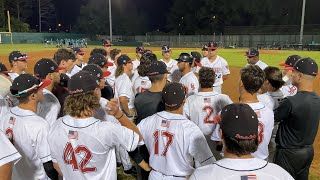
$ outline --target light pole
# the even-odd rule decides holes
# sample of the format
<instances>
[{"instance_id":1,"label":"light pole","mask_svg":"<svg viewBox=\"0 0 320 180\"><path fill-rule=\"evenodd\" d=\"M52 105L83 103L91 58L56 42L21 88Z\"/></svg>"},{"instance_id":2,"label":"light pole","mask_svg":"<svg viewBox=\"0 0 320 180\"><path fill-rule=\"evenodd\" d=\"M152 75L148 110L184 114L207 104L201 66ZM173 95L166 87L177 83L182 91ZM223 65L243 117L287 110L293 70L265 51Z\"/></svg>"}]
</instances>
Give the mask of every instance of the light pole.
<instances>
[{"instance_id":1,"label":"light pole","mask_svg":"<svg viewBox=\"0 0 320 180\"><path fill-rule=\"evenodd\" d=\"M303 37L304 25L305 11L306 0L303 0L302 13L301 21L300 34L300 39L299 44L302 44L303 42Z\"/></svg>"},{"instance_id":2,"label":"light pole","mask_svg":"<svg viewBox=\"0 0 320 180\"><path fill-rule=\"evenodd\" d=\"M39 32L41 32L41 0L38 0L39 12Z\"/></svg>"},{"instance_id":3,"label":"light pole","mask_svg":"<svg viewBox=\"0 0 320 180\"><path fill-rule=\"evenodd\" d=\"M112 43L112 11L111 4L111 0L109 0L109 21L110 35L110 40Z\"/></svg>"}]
</instances>

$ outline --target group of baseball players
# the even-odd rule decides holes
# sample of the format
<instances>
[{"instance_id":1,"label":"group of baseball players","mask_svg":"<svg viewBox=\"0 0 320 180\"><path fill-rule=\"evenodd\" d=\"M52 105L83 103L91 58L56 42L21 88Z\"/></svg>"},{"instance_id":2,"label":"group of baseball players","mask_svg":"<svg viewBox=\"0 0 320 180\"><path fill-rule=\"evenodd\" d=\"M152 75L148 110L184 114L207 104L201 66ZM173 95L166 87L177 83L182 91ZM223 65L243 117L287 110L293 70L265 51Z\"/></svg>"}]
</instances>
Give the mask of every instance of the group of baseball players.
<instances>
[{"instance_id":1,"label":"group of baseball players","mask_svg":"<svg viewBox=\"0 0 320 180\"><path fill-rule=\"evenodd\" d=\"M29 180L61 179L72 180L92 179L97 180L117 180L117 169L124 167L124 175L134 175L140 179L163 180L176 179L207 180L211 179L264 180L275 180L308 179L309 169L313 159L314 152L313 145L319 125L320 113L320 98L313 90L313 83L318 73L318 65L313 59L292 55L279 65L285 69L269 66L260 60L258 48L251 48L244 54L248 64L240 70L239 79L236 83L240 96L238 102L233 102L222 90L223 82L227 80L230 72L227 60L218 55L219 48L217 42L210 42L202 47L202 54L196 51L181 53L177 59L171 59L172 49L166 44L161 49L163 58L159 59L152 51L140 46L136 48L136 59L132 59L117 49L112 49L112 42L105 40L102 48L96 48L91 51L88 62L84 61L85 52L79 48L57 50L52 59L43 58L36 62L33 75L26 73L29 57L19 51L14 51L9 54L10 69L0 62L0 179Z\"/></svg>"}]
</instances>

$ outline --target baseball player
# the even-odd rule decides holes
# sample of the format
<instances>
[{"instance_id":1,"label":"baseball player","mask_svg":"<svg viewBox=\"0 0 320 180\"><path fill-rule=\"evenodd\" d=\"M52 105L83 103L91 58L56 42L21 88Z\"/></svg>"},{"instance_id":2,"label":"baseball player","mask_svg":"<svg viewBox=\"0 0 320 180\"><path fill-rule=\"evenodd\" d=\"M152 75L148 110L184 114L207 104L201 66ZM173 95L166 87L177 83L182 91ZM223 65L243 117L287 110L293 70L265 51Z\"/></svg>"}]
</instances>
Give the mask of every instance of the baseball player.
<instances>
[{"instance_id":1,"label":"baseball player","mask_svg":"<svg viewBox=\"0 0 320 180\"><path fill-rule=\"evenodd\" d=\"M151 82L148 77L147 74L149 70L150 63L157 61L157 59L156 55L150 52L145 52L147 53L143 53L143 54L139 62L140 62L140 64L137 69L137 71L135 71L133 77L132 76L133 91L135 97L137 95L135 94L141 93L151 88ZM135 77L136 75L136 79Z\"/></svg>"},{"instance_id":2,"label":"baseball player","mask_svg":"<svg viewBox=\"0 0 320 180\"><path fill-rule=\"evenodd\" d=\"M145 50L143 46L140 46L136 47L136 52L135 50L136 54L136 59L132 61L133 65L133 74L137 69L137 68L140 64L140 60L144 51Z\"/></svg>"},{"instance_id":3,"label":"baseball player","mask_svg":"<svg viewBox=\"0 0 320 180\"><path fill-rule=\"evenodd\" d=\"M11 179L13 166L14 165L20 160L21 156L20 154L8 139L6 135L0 129L0 145L1 149L0 154L0 179L3 180L9 180Z\"/></svg>"},{"instance_id":4,"label":"baseball player","mask_svg":"<svg viewBox=\"0 0 320 180\"><path fill-rule=\"evenodd\" d=\"M290 67L293 67L296 62L300 59L301 59L301 57L297 55L292 55L288 57L285 62L280 63L279 65L285 67L283 71L283 79L286 83L285 85L281 87L281 91L283 92L285 96L292 96L296 94L297 92L297 87L293 86L292 83L291 74L292 76L292 70L290 70Z\"/></svg>"},{"instance_id":5,"label":"baseball player","mask_svg":"<svg viewBox=\"0 0 320 180\"><path fill-rule=\"evenodd\" d=\"M186 53L181 53L178 58L179 59L175 59L178 61L178 65L177 63L180 72L182 72L182 76L179 82L185 86L187 90L187 97L197 93L199 89L199 83L198 79L195 74L191 71L191 67L192 67L194 63L194 59L190 54Z\"/></svg>"},{"instance_id":6,"label":"baseball player","mask_svg":"<svg viewBox=\"0 0 320 180\"><path fill-rule=\"evenodd\" d=\"M57 50L54 55L53 59L57 64L60 67L64 67L58 72L66 74L70 77L72 76L71 72L74 67L76 59L76 57L74 53L72 51L65 49L62 48L62 49Z\"/></svg>"},{"instance_id":7,"label":"baseball player","mask_svg":"<svg viewBox=\"0 0 320 180\"><path fill-rule=\"evenodd\" d=\"M5 110L5 109L13 107L18 104L18 100L12 96L11 95L9 92L10 92L10 87L12 84L11 77L10 79L9 72L4 64L0 63L0 102L1 100L0 112Z\"/></svg>"},{"instance_id":8,"label":"baseball player","mask_svg":"<svg viewBox=\"0 0 320 180\"><path fill-rule=\"evenodd\" d=\"M268 68L268 65L260 60L259 56L259 52L257 48L251 48L246 52L245 57L246 55L247 59L248 64L255 65L259 66L263 71L267 66Z\"/></svg>"},{"instance_id":9,"label":"baseball player","mask_svg":"<svg viewBox=\"0 0 320 180\"><path fill-rule=\"evenodd\" d=\"M215 151L216 145L210 138L216 125L214 118L222 109L225 106L232 103L231 99L227 95L218 93L213 91L212 89L215 79L215 75L213 69L206 67L202 67L199 72L199 77L200 87L199 92L192 96L188 97L184 105L184 115L198 126L206 137L208 144L211 150L216 158L220 157L220 152Z\"/></svg>"},{"instance_id":10,"label":"baseball player","mask_svg":"<svg viewBox=\"0 0 320 180\"><path fill-rule=\"evenodd\" d=\"M257 127L259 123L257 115L248 104L230 104L223 108L221 112L221 119L220 124L221 130L220 132L224 148L224 159L218 161L210 165L198 168L195 170L189 180L200 180L215 179L219 180L223 179L242 180L293 180L289 173L277 165L276 165L250 155L257 150L259 133Z\"/></svg>"},{"instance_id":11,"label":"baseball player","mask_svg":"<svg viewBox=\"0 0 320 180\"><path fill-rule=\"evenodd\" d=\"M107 57L106 57L109 61L110 57L110 52L113 44L112 44L110 40L104 40L103 43L103 47L104 49L107 53Z\"/></svg>"},{"instance_id":12,"label":"baseball player","mask_svg":"<svg viewBox=\"0 0 320 180\"><path fill-rule=\"evenodd\" d=\"M248 65L240 71L239 91L240 97L239 99L240 103L245 103L249 105L256 113L259 121L258 129L259 135L259 139L258 137L259 143L258 148L256 152L252 153L252 156L265 160L269 157L268 147L271 137L274 126L274 115L272 110L262 103L257 99L257 93L261 87L265 80L265 75L263 71L259 66L255 65ZM212 135L211 139L215 141L220 141L219 135L218 126L216 128Z\"/></svg>"},{"instance_id":13,"label":"baseball player","mask_svg":"<svg viewBox=\"0 0 320 180\"><path fill-rule=\"evenodd\" d=\"M112 72L111 73L111 75L107 77L107 80L109 84L110 84L113 89L114 89L114 84L116 77L115 79L115 74L117 67L117 60L122 54L121 55L121 50L119 49L112 49L110 52L110 60L108 60L108 62L112 62L113 64L113 66L108 67L108 71Z\"/></svg>"},{"instance_id":14,"label":"baseball player","mask_svg":"<svg viewBox=\"0 0 320 180\"><path fill-rule=\"evenodd\" d=\"M84 69L82 68L88 64L84 62L84 55L85 55L84 51L80 48L77 47L72 49L76 56L75 64L72 70L71 71L71 76L75 74L81 70Z\"/></svg>"},{"instance_id":15,"label":"baseball player","mask_svg":"<svg viewBox=\"0 0 320 180\"><path fill-rule=\"evenodd\" d=\"M52 93L55 95L59 102L61 106L60 111L58 115L58 119L59 118L65 115L63 111L64 107L64 102L69 93L68 92L68 82L70 78L65 74L61 73L60 76L60 81L58 85L53 89Z\"/></svg>"},{"instance_id":16,"label":"baseball player","mask_svg":"<svg viewBox=\"0 0 320 180\"><path fill-rule=\"evenodd\" d=\"M115 147L124 147L128 151L134 150L142 139L139 131L135 125L125 116L123 112L119 110L116 98L109 101L107 105L107 113L115 117L124 127L120 126L108 121L101 121L93 117L93 112L97 110L100 106L99 101L100 97L99 77L93 75L89 72L85 71L81 71L70 78L68 89L70 94L67 98L65 104L65 111L67 115L57 120L50 130L48 138L49 143L52 154L54 165L65 179L76 179L80 180L84 179L117 180L116 169Z\"/></svg>"},{"instance_id":17,"label":"baseball player","mask_svg":"<svg viewBox=\"0 0 320 180\"><path fill-rule=\"evenodd\" d=\"M168 45L163 45L162 47L162 51L163 59L160 59L160 61L162 61L166 64L167 68L167 69L170 73L168 77L168 81L173 82L179 82L179 81L181 78L181 72L178 70L177 61L176 61L173 59L171 59L172 50L171 49Z\"/></svg>"},{"instance_id":18,"label":"baseball player","mask_svg":"<svg viewBox=\"0 0 320 180\"><path fill-rule=\"evenodd\" d=\"M186 93L183 85L176 82L168 84L162 91L162 97L165 104L165 109L167 110L155 114L144 119L137 125L139 129L150 154L149 163L153 170L151 172L149 178L151 180L164 179L187 179L187 177L191 175L194 170L195 166L198 167L210 164L216 161L215 160L199 127L182 115L183 111L183 105L185 101L185 97Z\"/></svg>"},{"instance_id":19,"label":"baseball player","mask_svg":"<svg viewBox=\"0 0 320 180\"><path fill-rule=\"evenodd\" d=\"M9 62L12 69L9 73L8 73L12 81L21 74L24 74L28 66L28 57L27 55L22 53L19 51L14 51L9 54Z\"/></svg>"},{"instance_id":20,"label":"baseball player","mask_svg":"<svg viewBox=\"0 0 320 180\"><path fill-rule=\"evenodd\" d=\"M45 58L43 58L37 62L34 67L34 75L40 79L43 80L50 80L51 84L44 88L43 91L43 95L44 99L38 104L37 112L37 116L38 115L47 121L50 126L52 126L55 121L56 121L61 108L60 102L59 101L56 96L52 93L53 89L57 87L60 82L60 75L59 71L63 69L63 67L59 67L53 60Z\"/></svg>"},{"instance_id":21,"label":"baseball player","mask_svg":"<svg viewBox=\"0 0 320 180\"><path fill-rule=\"evenodd\" d=\"M203 45L201 51L202 49L202 55L203 57L207 57L209 54L208 50L208 46L207 45Z\"/></svg>"},{"instance_id":22,"label":"baseball player","mask_svg":"<svg viewBox=\"0 0 320 180\"><path fill-rule=\"evenodd\" d=\"M292 78L292 84L298 88L298 92L296 95L285 98L274 112L276 122L280 122L276 138L277 148L275 159L275 163L287 170L295 179L308 179L309 171L314 155L314 150L313 145L319 127L320 111L320 97L314 92L313 85L318 72L318 66L315 60L308 58L300 58L290 69L293 71L291 76Z\"/></svg>"},{"instance_id":23,"label":"baseball player","mask_svg":"<svg viewBox=\"0 0 320 180\"><path fill-rule=\"evenodd\" d=\"M201 65L204 67L208 67L212 68L215 72L215 82L213 86L213 90L219 93L221 93L221 92L223 81L227 79L230 73L230 72L227 61L218 55L217 56L218 43L216 42L209 42L208 45L209 55L201 60Z\"/></svg>"},{"instance_id":24,"label":"baseball player","mask_svg":"<svg viewBox=\"0 0 320 180\"><path fill-rule=\"evenodd\" d=\"M53 166L49 146L47 140L47 135L49 131L49 124L42 118L36 115L37 105L43 98L42 89L52 83L48 80L41 82L36 78L29 74L22 74L14 80L10 89L12 95L16 96L20 103L18 106L14 107L7 113L2 116L2 121L0 121L0 128L7 136L21 155L22 157L20 161L15 166L14 179L36 179L45 180L49 178L52 179L57 179L58 175Z\"/></svg>"},{"instance_id":25,"label":"baseball player","mask_svg":"<svg viewBox=\"0 0 320 180\"><path fill-rule=\"evenodd\" d=\"M194 63L191 69L191 71L195 74L198 79L199 75L199 73L198 75L200 69L202 66L200 62L202 58L201 54L198 52L195 51L190 53L191 55L194 59Z\"/></svg>"},{"instance_id":26,"label":"baseball player","mask_svg":"<svg viewBox=\"0 0 320 180\"><path fill-rule=\"evenodd\" d=\"M134 94L132 88L132 83L129 77L131 76L132 71L133 67L132 60L126 55L121 55L117 60L117 68L115 76L116 76L115 85L115 98L119 98L119 103L120 107L129 118L132 118L134 115Z\"/></svg>"}]
</instances>

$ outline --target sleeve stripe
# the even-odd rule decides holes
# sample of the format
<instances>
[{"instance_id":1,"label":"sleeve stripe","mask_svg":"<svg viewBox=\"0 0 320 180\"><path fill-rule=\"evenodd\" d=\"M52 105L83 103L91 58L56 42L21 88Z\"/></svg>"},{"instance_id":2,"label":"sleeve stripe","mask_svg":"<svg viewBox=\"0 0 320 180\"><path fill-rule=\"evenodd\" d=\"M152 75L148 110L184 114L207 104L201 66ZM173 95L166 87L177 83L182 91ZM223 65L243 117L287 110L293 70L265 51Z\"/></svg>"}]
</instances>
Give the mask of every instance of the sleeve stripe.
<instances>
[{"instance_id":1,"label":"sleeve stripe","mask_svg":"<svg viewBox=\"0 0 320 180\"><path fill-rule=\"evenodd\" d=\"M135 136L134 135L134 131L131 132L133 132L133 136L131 144L130 150L131 152L132 148Z\"/></svg>"},{"instance_id":2,"label":"sleeve stripe","mask_svg":"<svg viewBox=\"0 0 320 180\"><path fill-rule=\"evenodd\" d=\"M205 160L199 163L201 164L214 157L215 156L212 156L210 157Z\"/></svg>"},{"instance_id":3,"label":"sleeve stripe","mask_svg":"<svg viewBox=\"0 0 320 180\"><path fill-rule=\"evenodd\" d=\"M15 152L15 153L5 156L0 159L0 161L14 155L18 153L19 152Z\"/></svg>"},{"instance_id":4,"label":"sleeve stripe","mask_svg":"<svg viewBox=\"0 0 320 180\"><path fill-rule=\"evenodd\" d=\"M49 155L48 155L44 157L40 157L40 159L43 159L48 157L52 155L51 154Z\"/></svg>"}]
</instances>

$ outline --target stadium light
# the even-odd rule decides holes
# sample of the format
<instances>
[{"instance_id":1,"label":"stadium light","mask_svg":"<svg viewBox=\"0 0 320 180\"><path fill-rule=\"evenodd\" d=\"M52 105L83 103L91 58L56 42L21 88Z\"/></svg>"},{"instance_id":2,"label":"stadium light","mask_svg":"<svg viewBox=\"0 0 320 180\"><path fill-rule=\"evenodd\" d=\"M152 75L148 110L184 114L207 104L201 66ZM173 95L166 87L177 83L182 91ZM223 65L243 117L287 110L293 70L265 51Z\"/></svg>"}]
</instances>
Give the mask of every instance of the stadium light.
<instances>
[{"instance_id":1,"label":"stadium light","mask_svg":"<svg viewBox=\"0 0 320 180\"><path fill-rule=\"evenodd\" d=\"M112 43L112 12L111 9L112 11L111 6L111 0L109 0L109 21L110 35L110 40Z\"/></svg>"},{"instance_id":2,"label":"stadium light","mask_svg":"<svg viewBox=\"0 0 320 180\"><path fill-rule=\"evenodd\" d=\"M303 38L304 24L305 12L306 0L303 0L302 13L301 21L300 34L300 39L299 44L302 44L303 42Z\"/></svg>"}]
</instances>

